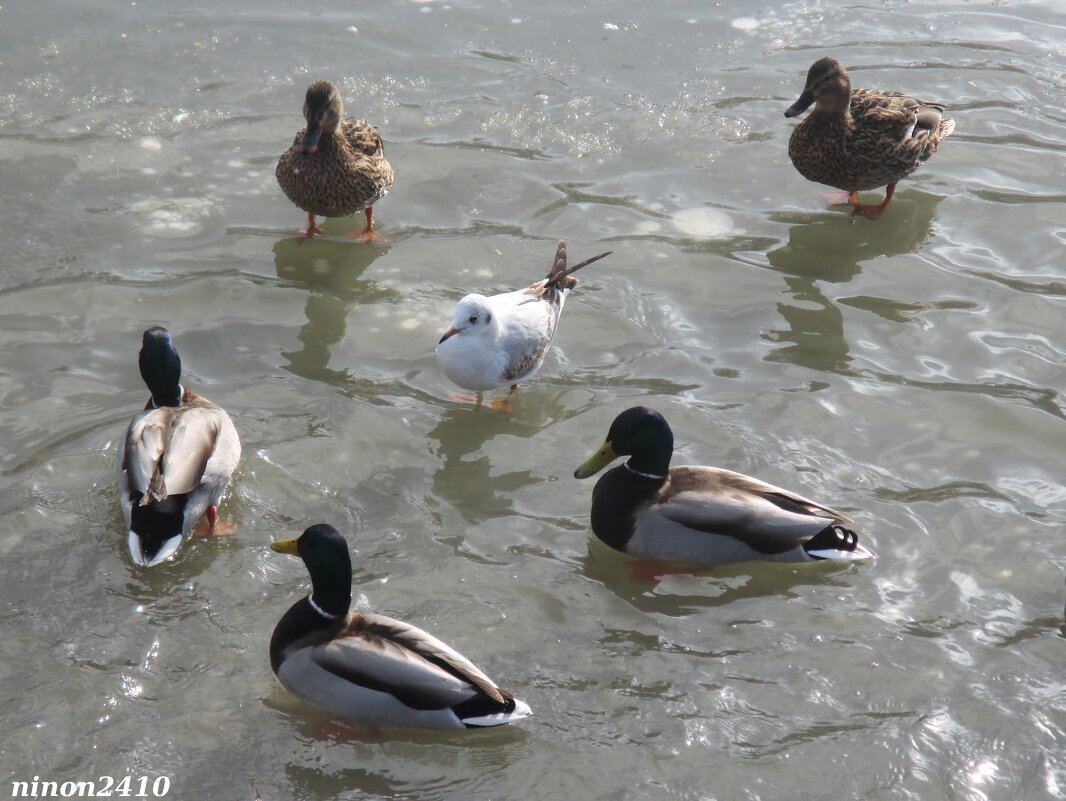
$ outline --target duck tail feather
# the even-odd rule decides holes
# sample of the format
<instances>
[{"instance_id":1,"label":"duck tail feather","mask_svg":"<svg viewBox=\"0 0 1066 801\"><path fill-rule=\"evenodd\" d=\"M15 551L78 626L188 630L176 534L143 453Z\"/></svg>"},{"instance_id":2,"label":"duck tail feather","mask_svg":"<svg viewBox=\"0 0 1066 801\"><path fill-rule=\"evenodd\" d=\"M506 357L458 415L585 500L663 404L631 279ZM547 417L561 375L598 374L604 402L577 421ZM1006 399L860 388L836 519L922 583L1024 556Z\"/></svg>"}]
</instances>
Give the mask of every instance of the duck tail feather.
<instances>
[{"instance_id":1,"label":"duck tail feather","mask_svg":"<svg viewBox=\"0 0 1066 801\"><path fill-rule=\"evenodd\" d=\"M873 553L860 543L858 533L839 524L831 524L805 543L803 547L809 557L816 559L855 561L873 558Z\"/></svg>"},{"instance_id":2,"label":"duck tail feather","mask_svg":"<svg viewBox=\"0 0 1066 801\"><path fill-rule=\"evenodd\" d=\"M140 501L140 505L145 506L153 502L158 502L166 499L168 495L165 479L162 472L160 460L154 467L152 474L145 492Z\"/></svg>"},{"instance_id":3,"label":"duck tail feather","mask_svg":"<svg viewBox=\"0 0 1066 801\"><path fill-rule=\"evenodd\" d=\"M532 711L528 704L518 699L509 697L506 705L502 709L464 717L460 716L463 725L468 728L484 728L509 724L523 719L531 715Z\"/></svg>"}]
</instances>

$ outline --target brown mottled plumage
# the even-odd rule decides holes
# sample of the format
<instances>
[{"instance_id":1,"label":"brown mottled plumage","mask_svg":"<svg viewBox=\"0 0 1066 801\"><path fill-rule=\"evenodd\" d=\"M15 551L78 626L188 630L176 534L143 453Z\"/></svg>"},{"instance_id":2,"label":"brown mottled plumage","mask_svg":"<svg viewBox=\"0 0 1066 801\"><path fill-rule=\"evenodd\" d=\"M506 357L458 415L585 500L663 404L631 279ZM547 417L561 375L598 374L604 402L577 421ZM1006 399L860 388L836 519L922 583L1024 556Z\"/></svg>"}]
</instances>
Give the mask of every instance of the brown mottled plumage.
<instances>
[{"instance_id":1,"label":"brown mottled plumage","mask_svg":"<svg viewBox=\"0 0 1066 801\"><path fill-rule=\"evenodd\" d=\"M798 116L813 103L816 109L792 131L789 144L789 155L795 167L805 178L850 192L848 202L855 207L854 213L877 219L890 200L896 183L919 167L936 151L941 141L953 132L956 123L942 117L945 105L918 99L898 92L861 89L852 89L847 71L835 58L826 57L815 62L809 70L804 90L800 97L784 114L789 117ZM856 192L888 185L883 204L865 205L858 203Z\"/></svg>"},{"instance_id":2,"label":"brown mottled plumage","mask_svg":"<svg viewBox=\"0 0 1066 801\"><path fill-rule=\"evenodd\" d=\"M393 169L384 156L383 144L376 128L365 121L343 120L343 101L337 88L329 81L317 80L308 87L303 111L308 125L296 134L293 145L280 156L276 170L276 179L288 198L308 214L307 236L324 233L314 223L314 216L337 217L348 216L365 210L367 228L353 235L369 241L382 241L383 237L372 230L373 205L384 197L393 183Z\"/></svg>"}]
</instances>

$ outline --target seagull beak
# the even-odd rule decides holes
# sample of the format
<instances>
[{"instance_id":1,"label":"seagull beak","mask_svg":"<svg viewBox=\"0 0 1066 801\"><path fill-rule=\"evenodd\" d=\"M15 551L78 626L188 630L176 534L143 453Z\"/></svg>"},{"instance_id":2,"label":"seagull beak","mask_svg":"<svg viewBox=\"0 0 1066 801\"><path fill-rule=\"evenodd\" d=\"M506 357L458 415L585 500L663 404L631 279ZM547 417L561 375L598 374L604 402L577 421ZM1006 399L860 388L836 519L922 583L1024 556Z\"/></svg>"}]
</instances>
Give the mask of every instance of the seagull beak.
<instances>
[{"instance_id":1,"label":"seagull beak","mask_svg":"<svg viewBox=\"0 0 1066 801\"><path fill-rule=\"evenodd\" d=\"M298 555L297 539L289 539L285 540L280 540L271 543L271 549L276 552L294 555Z\"/></svg>"},{"instance_id":2,"label":"seagull beak","mask_svg":"<svg viewBox=\"0 0 1066 801\"><path fill-rule=\"evenodd\" d=\"M813 93L809 90L805 90L796 102L787 109L784 113L786 117L790 118L795 117L803 113L815 100Z\"/></svg>"},{"instance_id":3,"label":"seagull beak","mask_svg":"<svg viewBox=\"0 0 1066 801\"><path fill-rule=\"evenodd\" d=\"M590 477L604 468L618 456L615 452L610 442L605 442L601 448L591 457L575 470L574 474L575 478L581 479Z\"/></svg>"},{"instance_id":4,"label":"seagull beak","mask_svg":"<svg viewBox=\"0 0 1066 801\"><path fill-rule=\"evenodd\" d=\"M460 329L454 327L450 327L450 328L446 330L440 339L437 345L443 344L447 340L454 335L459 333Z\"/></svg>"}]
</instances>

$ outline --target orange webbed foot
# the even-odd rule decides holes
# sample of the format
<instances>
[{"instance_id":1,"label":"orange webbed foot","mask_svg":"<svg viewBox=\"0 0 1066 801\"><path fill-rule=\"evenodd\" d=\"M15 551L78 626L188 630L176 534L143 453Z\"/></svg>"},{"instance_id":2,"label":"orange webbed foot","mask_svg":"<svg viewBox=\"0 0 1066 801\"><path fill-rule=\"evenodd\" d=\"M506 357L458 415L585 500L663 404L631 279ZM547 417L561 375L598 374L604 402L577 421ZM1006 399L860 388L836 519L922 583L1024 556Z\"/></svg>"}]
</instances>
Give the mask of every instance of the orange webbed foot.
<instances>
[{"instance_id":1,"label":"orange webbed foot","mask_svg":"<svg viewBox=\"0 0 1066 801\"><path fill-rule=\"evenodd\" d=\"M862 216L872 220L876 220L880 218L894 195L895 183L891 183L886 188L886 196L883 202L879 204L859 204L857 195L853 192L854 201L849 201L854 207L852 214Z\"/></svg>"},{"instance_id":2,"label":"orange webbed foot","mask_svg":"<svg viewBox=\"0 0 1066 801\"><path fill-rule=\"evenodd\" d=\"M496 398L491 400L488 404L488 408L494 411L509 414L513 413L513 404L510 397L505 398Z\"/></svg>"},{"instance_id":3,"label":"orange webbed foot","mask_svg":"<svg viewBox=\"0 0 1066 801\"><path fill-rule=\"evenodd\" d=\"M839 191L837 192L824 192L823 196L828 206L855 205L859 205L859 199L856 192Z\"/></svg>"},{"instance_id":4,"label":"orange webbed foot","mask_svg":"<svg viewBox=\"0 0 1066 801\"><path fill-rule=\"evenodd\" d=\"M473 405L475 411L480 411L483 407L491 410L510 414L514 410L510 397L502 398L495 398L490 400L486 403L481 392L471 393L449 392L446 397L449 401Z\"/></svg>"},{"instance_id":5,"label":"orange webbed foot","mask_svg":"<svg viewBox=\"0 0 1066 801\"><path fill-rule=\"evenodd\" d=\"M220 537L234 535L237 531L237 525L218 520L217 506L211 504L205 513L204 517L199 522L194 531L194 536L206 538L211 537Z\"/></svg>"},{"instance_id":6,"label":"orange webbed foot","mask_svg":"<svg viewBox=\"0 0 1066 801\"><path fill-rule=\"evenodd\" d=\"M379 232L368 227L362 231L356 232L350 232L345 235L349 238L366 244L383 245L387 245L388 242L385 236Z\"/></svg>"},{"instance_id":7,"label":"orange webbed foot","mask_svg":"<svg viewBox=\"0 0 1066 801\"><path fill-rule=\"evenodd\" d=\"M630 578L635 581L650 582L655 582L666 576L679 575L702 575L713 568L706 566L667 562L653 559L638 558L630 562L629 567Z\"/></svg>"},{"instance_id":8,"label":"orange webbed foot","mask_svg":"<svg viewBox=\"0 0 1066 801\"><path fill-rule=\"evenodd\" d=\"M480 392L473 393L459 392L448 392L445 397L448 401L465 404L471 404L475 406L475 409L479 409L482 402L482 397Z\"/></svg>"},{"instance_id":9,"label":"orange webbed foot","mask_svg":"<svg viewBox=\"0 0 1066 801\"><path fill-rule=\"evenodd\" d=\"M364 211L366 219L366 226L361 232L351 232L347 234L348 237L368 244L385 245L387 241L384 235L378 232L373 229L373 207L369 206Z\"/></svg>"},{"instance_id":10,"label":"orange webbed foot","mask_svg":"<svg viewBox=\"0 0 1066 801\"><path fill-rule=\"evenodd\" d=\"M315 224L315 215L311 213L308 213L308 224L306 229L302 229L297 232L301 235L300 242L313 238L315 235L326 236L326 232Z\"/></svg>"},{"instance_id":11,"label":"orange webbed foot","mask_svg":"<svg viewBox=\"0 0 1066 801\"><path fill-rule=\"evenodd\" d=\"M217 523L213 526L207 525L199 527L195 532L195 536L203 538L220 538L235 535L239 529L236 524L222 521Z\"/></svg>"}]
</instances>

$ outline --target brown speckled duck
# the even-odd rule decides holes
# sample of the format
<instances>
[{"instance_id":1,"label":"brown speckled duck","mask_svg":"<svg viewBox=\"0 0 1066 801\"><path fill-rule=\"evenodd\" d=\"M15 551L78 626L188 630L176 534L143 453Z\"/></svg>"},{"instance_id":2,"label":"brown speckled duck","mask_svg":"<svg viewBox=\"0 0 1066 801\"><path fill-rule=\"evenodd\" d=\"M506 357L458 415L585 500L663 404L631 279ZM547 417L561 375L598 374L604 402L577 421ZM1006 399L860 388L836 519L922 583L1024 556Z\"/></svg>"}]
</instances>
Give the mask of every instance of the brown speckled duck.
<instances>
[{"instance_id":1,"label":"brown speckled duck","mask_svg":"<svg viewBox=\"0 0 1066 801\"><path fill-rule=\"evenodd\" d=\"M308 215L307 237L324 233L315 223L315 216L344 217L365 210L366 229L348 235L366 242L385 242L384 237L372 229L373 205L386 195L393 182L393 169L384 156L383 144L376 128L365 121L343 120L343 101L337 87L327 80L316 80L307 90L303 111L308 126L297 133L292 146L280 156L276 170L276 179L288 198Z\"/></svg>"},{"instance_id":2,"label":"brown speckled duck","mask_svg":"<svg viewBox=\"0 0 1066 801\"><path fill-rule=\"evenodd\" d=\"M918 168L937 150L940 142L954 131L955 121L942 118L944 105L915 98L898 92L861 89L852 89L847 71L835 58L825 56L810 67L802 95L785 113L786 118L798 116L814 103L816 109L791 132L788 155L804 178L848 191L846 204L855 207L853 212L876 220L891 200L897 182ZM861 204L856 192L886 186L886 198L881 204Z\"/></svg>"}]
</instances>

